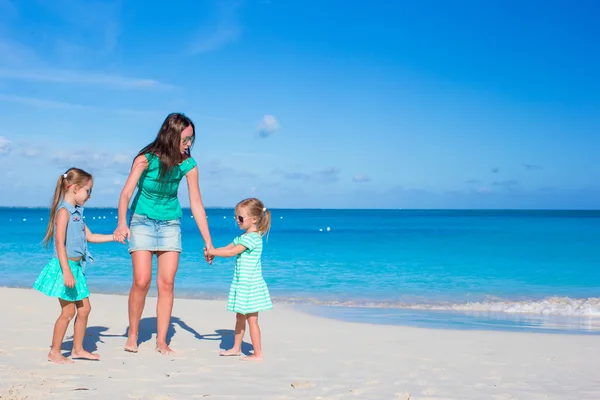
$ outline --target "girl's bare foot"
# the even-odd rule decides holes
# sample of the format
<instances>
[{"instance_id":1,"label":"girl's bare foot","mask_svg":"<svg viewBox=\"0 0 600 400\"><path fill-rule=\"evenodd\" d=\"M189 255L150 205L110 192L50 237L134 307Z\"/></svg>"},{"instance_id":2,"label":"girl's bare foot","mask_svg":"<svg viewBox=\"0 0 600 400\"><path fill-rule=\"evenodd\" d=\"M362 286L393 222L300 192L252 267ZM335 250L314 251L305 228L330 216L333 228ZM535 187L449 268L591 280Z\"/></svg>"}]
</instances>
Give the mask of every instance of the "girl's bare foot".
<instances>
[{"instance_id":1,"label":"girl's bare foot","mask_svg":"<svg viewBox=\"0 0 600 400\"><path fill-rule=\"evenodd\" d=\"M249 356L248 356L240 358L241 361L263 361L263 357L261 356L251 355Z\"/></svg>"},{"instance_id":2,"label":"girl's bare foot","mask_svg":"<svg viewBox=\"0 0 600 400\"><path fill-rule=\"evenodd\" d=\"M171 349L165 344L161 345L157 344L155 350L160 353L164 355L167 355L175 353L172 349Z\"/></svg>"},{"instance_id":3,"label":"girl's bare foot","mask_svg":"<svg viewBox=\"0 0 600 400\"><path fill-rule=\"evenodd\" d=\"M98 360L100 359L100 355L95 353L91 353L82 349L77 351L73 350L71 355L72 359L79 359L94 360Z\"/></svg>"},{"instance_id":4,"label":"girl's bare foot","mask_svg":"<svg viewBox=\"0 0 600 400\"><path fill-rule=\"evenodd\" d=\"M242 354L240 350L235 349L231 348L233 349L226 350L219 353L222 356L239 356Z\"/></svg>"},{"instance_id":5,"label":"girl's bare foot","mask_svg":"<svg viewBox=\"0 0 600 400\"><path fill-rule=\"evenodd\" d=\"M137 335L134 337L128 337L124 350L127 352L137 353L138 352L137 339Z\"/></svg>"},{"instance_id":6,"label":"girl's bare foot","mask_svg":"<svg viewBox=\"0 0 600 400\"><path fill-rule=\"evenodd\" d=\"M50 351L48 354L48 361L59 364L72 364L75 362L74 361L65 357L59 352L54 352Z\"/></svg>"}]
</instances>

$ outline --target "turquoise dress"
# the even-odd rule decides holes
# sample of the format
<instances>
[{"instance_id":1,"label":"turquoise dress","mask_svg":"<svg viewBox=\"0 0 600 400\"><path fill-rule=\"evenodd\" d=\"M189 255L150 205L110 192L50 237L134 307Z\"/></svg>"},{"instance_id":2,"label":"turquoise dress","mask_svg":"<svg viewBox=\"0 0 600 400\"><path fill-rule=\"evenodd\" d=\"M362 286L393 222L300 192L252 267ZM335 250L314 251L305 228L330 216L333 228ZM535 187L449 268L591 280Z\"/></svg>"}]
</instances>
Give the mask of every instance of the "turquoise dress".
<instances>
[{"instance_id":1,"label":"turquoise dress","mask_svg":"<svg viewBox=\"0 0 600 400\"><path fill-rule=\"evenodd\" d=\"M267 285L262 275L262 266L261 259L263 247L262 236L256 232L251 232L235 238L233 242L234 245L240 244L247 248L237 256L234 274L228 298L227 310L245 315L261 311L267 310L272 308L272 303Z\"/></svg>"},{"instance_id":2,"label":"turquoise dress","mask_svg":"<svg viewBox=\"0 0 600 400\"><path fill-rule=\"evenodd\" d=\"M63 207L69 212L70 216L67 226L67 231L65 243L68 258L81 258L81 261L68 260L69 266L75 281L75 287L69 288L64 285L63 272L55 249L54 256L41 272L32 287L48 296L62 299L68 301L79 301L89 297L90 293L87 284L85 276L85 267L86 261L92 259L88 250L85 232L85 225L83 219L83 207L74 206L64 201L59 204L56 213Z\"/></svg>"}]
</instances>

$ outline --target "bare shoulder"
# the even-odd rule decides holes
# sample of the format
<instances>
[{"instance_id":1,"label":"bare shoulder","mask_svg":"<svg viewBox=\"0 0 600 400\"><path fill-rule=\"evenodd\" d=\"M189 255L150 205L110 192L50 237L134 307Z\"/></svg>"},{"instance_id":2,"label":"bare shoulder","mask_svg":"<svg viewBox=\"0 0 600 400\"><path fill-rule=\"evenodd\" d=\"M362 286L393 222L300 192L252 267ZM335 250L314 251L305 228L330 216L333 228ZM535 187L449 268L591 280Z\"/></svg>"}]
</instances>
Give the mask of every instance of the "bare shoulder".
<instances>
[{"instance_id":1,"label":"bare shoulder","mask_svg":"<svg viewBox=\"0 0 600 400\"><path fill-rule=\"evenodd\" d=\"M56 215L57 223L60 219L61 220L67 221L69 218L69 211L65 208L63 207L58 210Z\"/></svg>"},{"instance_id":2,"label":"bare shoulder","mask_svg":"<svg viewBox=\"0 0 600 400\"><path fill-rule=\"evenodd\" d=\"M146 156L142 154L138 156L134 159L132 169L144 169L148 167L148 160Z\"/></svg>"}]
</instances>

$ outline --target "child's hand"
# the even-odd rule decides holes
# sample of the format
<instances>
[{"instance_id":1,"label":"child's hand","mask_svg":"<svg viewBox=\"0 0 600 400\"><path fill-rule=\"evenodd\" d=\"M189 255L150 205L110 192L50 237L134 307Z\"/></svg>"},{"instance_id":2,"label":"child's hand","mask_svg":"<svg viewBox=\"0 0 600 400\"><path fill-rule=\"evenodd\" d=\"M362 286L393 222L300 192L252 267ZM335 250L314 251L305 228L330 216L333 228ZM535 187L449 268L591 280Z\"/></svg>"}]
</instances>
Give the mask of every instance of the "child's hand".
<instances>
[{"instance_id":1,"label":"child's hand","mask_svg":"<svg viewBox=\"0 0 600 400\"><path fill-rule=\"evenodd\" d=\"M113 241L118 242L124 244L125 244L125 242L126 234L118 233L114 232L116 233L113 233Z\"/></svg>"},{"instance_id":2,"label":"child's hand","mask_svg":"<svg viewBox=\"0 0 600 400\"><path fill-rule=\"evenodd\" d=\"M64 274L63 275L64 285L69 288L73 288L75 285L75 280L73 274L69 271L68 273Z\"/></svg>"},{"instance_id":3,"label":"child's hand","mask_svg":"<svg viewBox=\"0 0 600 400\"><path fill-rule=\"evenodd\" d=\"M206 248L205 246L204 250L204 254L206 262L210 265L211 265L214 258L214 255L211 254L211 250L214 248Z\"/></svg>"}]
</instances>

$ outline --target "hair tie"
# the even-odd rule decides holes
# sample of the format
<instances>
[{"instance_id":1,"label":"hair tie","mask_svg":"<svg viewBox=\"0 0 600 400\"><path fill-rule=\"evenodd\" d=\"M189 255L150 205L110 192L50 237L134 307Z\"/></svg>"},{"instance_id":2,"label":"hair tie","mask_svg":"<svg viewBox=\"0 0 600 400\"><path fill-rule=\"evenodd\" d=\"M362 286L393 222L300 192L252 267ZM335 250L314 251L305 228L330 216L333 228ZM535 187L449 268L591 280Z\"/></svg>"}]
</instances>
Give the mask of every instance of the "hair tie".
<instances>
[{"instance_id":1,"label":"hair tie","mask_svg":"<svg viewBox=\"0 0 600 400\"><path fill-rule=\"evenodd\" d=\"M263 212L266 212L267 208L265 207L263 207Z\"/></svg>"},{"instance_id":2,"label":"hair tie","mask_svg":"<svg viewBox=\"0 0 600 400\"><path fill-rule=\"evenodd\" d=\"M65 180L67 177L67 173L65 173L62 175Z\"/></svg>"}]
</instances>

